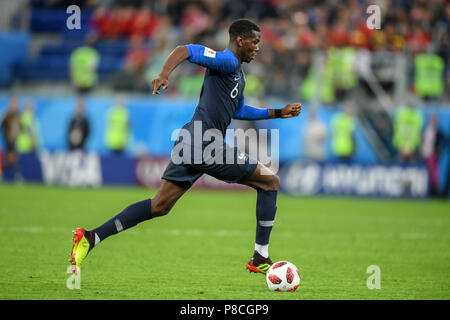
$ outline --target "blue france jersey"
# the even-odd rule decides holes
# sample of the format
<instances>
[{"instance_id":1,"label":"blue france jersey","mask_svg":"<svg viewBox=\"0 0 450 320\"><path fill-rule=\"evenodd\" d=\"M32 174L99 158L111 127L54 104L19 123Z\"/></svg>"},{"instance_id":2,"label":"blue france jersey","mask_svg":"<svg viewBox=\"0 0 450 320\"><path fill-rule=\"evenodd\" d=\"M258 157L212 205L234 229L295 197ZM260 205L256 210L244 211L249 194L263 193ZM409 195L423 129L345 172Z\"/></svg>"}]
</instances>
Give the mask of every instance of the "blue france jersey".
<instances>
[{"instance_id":1,"label":"blue france jersey","mask_svg":"<svg viewBox=\"0 0 450 320\"><path fill-rule=\"evenodd\" d=\"M224 137L227 129L239 104L243 102L243 93L245 85L245 77L240 64L235 56L228 48L222 52L217 52L203 46L190 44L185 46L189 49L189 61L207 68L205 75L198 105L190 122L183 127L193 133L194 121L202 121L203 132L207 129L214 128L220 130Z\"/></svg>"}]
</instances>

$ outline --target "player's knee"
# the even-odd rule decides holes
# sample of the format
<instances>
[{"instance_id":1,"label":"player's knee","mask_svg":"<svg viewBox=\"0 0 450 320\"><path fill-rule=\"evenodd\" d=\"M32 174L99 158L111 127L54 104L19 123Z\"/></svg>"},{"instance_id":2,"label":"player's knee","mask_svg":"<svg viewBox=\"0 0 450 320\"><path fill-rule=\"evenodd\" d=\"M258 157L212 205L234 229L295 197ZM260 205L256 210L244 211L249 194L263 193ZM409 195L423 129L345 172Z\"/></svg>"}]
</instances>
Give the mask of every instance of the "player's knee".
<instances>
[{"instance_id":1,"label":"player's knee","mask_svg":"<svg viewBox=\"0 0 450 320\"><path fill-rule=\"evenodd\" d=\"M268 177L268 178L265 190L278 190L279 188L280 180L278 176L279 175L274 174L269 176Z\"/></svg>"},{"instance_id":2,"label":"player's knee","mask_svg":"<svg viewBox=\"0 0 450 320\"><path fill-rule=\"evenodd\" d=\"M278 175L273 175L273 189L271 190L278 190L279 188L280 183L280 179Z\"/></svg>"}]
</instances>

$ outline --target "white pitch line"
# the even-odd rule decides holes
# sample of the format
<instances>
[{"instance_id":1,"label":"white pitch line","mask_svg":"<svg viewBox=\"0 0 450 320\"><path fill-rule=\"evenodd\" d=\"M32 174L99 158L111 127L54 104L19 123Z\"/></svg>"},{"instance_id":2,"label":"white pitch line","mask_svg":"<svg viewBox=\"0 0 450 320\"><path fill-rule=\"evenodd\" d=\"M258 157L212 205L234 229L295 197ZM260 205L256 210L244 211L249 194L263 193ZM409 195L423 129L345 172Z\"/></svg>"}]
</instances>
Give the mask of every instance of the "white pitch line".
<instances>
[{"instance_id":1,"label":"white pitch line","mask_svg":"<svg viewBox=\"0 0 450 320\"><path fill-rule=\"evenodd\" d=\"M368 232L358 232L354 233L346 232L304 232L282 231L275 231L277 237L314 239L312 238L343 239L357 238L360 239L401 239L405 240L426 239L437 238L446 239L450 239L450 234L437 235L426 233L410 233L406 232L398 233ZM189 236L194 237L205 236L228 237L247 237L254 234L253 230L246 231L234 229L204 230L199 229L133 229L128 231L129 233L136 234L142 233L155 234L161 233L173 236ZM71 229L59 227L27 226L11 226L7 227L0 227L1 232L22 233L70 233Z\"/></svg>"}]
</instances>

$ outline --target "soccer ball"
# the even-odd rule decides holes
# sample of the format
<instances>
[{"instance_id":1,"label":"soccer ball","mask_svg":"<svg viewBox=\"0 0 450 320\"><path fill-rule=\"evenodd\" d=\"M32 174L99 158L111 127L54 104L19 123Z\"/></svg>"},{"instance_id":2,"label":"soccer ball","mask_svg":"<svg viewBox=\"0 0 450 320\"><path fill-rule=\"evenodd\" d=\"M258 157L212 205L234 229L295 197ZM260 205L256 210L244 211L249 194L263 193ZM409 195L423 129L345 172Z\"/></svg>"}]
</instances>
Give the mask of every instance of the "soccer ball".
<instances>
[{"instance_id":1,"label":"soccer ball","mask_svg":"<svg viewBox=\"0 0 450 320\"><path fill-rule=\"evenodd\" d=\"M271 291L292 291L296 290L300 283L300 275L299 271L297 267L291 263L286 261L280 261L273 264L269 269L266 274L266 281L268 286Z\"/></svg>"}]
</instances>

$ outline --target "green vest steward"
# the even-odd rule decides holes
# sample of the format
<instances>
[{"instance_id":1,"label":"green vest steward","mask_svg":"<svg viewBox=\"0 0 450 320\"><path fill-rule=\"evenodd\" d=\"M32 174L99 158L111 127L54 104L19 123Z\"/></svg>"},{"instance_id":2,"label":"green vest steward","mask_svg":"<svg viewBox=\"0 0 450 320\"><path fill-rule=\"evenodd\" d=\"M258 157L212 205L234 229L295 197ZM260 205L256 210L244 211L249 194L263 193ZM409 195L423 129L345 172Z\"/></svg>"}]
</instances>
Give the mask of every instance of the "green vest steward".
<instances>
[{"instance_id":1,"label":"green vest steward","mask_svg":"<svg viewBox=\"0 0 450 320\"><path fill-rule=\"evenodd\" d=\"M336 88L346 89L347 90L353 88L357 83L358 79L357 75L353 69L353 65L356 53L354 47L348 47L338 48L332 47L328 49L328 58L330 66L332 70L333 76L333 82Z\"/></svg>"},{"instance_id":2,"label":"green vest steward","mask_svg":"<svg viewBox=\"0 0 450 320\"><path fill-rule=\"evenodd\" d=\"M109 149L116 150L122 150L126 145L128 138L128 113L126 109L122 107L114 107L110 112L108 116L107 130L106 135L106 144Z\"/></svg>"},{"instance_id":3,"label":"green vest steward","mask_svg":"<svg viewBox=\"0 0 450 320\"><path fill-rule=\"evenodd\" d=\"M72 52L70 59L70 65L71 77L74 84L80 87L85 88L89 88L96 84L98 80L97 69L98 64L99 60L99 55L97 51L90 47L84 46L76 49Z\"/></svg>"},{"instance_id":4,"label":"green vest steward","mask_svg":"<svg viewBox=\"0 0 450 320\"><path fill-rule=\"evenodd\" d=\"M421 132L423 124L423 118L420 112L412 108L402 107L398 111L394 121L394 129L393 142L394 146L398 149L405 150L415 150L419 147L421 140Z\"/></svg>"},{"instance_id":5,"label":"green vest steward","mask_svg":"<svg viewBox=\"0 0 450 320\"><path fill-rule=\"evenodd\" d=\"M316 94L316 81L320 82L318 90L321 90L318 94L321 102L328 103L332 103L335 99L335 93L333 83L333 76L331 68L327 65L320 72L311 66L308 71L308 73L300 88L300 95L303 100L308 101L313 100ZM315 75L317 71L319 74Z\"/></svg>"},{"instance_id":6,"label":"green vest steward","mask_svg":"<svg viewBox=\"0 0 450 320\"><path fill-rule=\"evenodd\" d=\"M338 156L347 157L352 155L354 151L353 138L353 133L355 126L355 122L354 118L344 113L340 113L335 115L332 121L332 147L334 154Z\"/></svg>"},{"instance_id":7,"label":"green vest steward","mask_svg":"<svg viewBox=\"0 0 450 320\"><path fill-rule=\"evenodd\" d=\"M425 96L438 97L443 94L444 86L444 63L443 59L439 56L434 54L420 54L415 57L415 87L416 91L419 96Z\"/></svg>"},{"instance_id":8,"label":"green vest steward","mask_svg":"<svg viewBox=\"0 0 450 320\"><path fill-rule=\"evenodd\" d=\"M30 110L25 110L22 114L20 118L20 131L17 137L16 144L16 149L18 152L23 154L32 152L35 148L34 125L34 119L33 114Z\"/></svg>"},{"instance_id":9,"label":"green vest steward","mask_svg":"<svg viewBox=\"0 0 450 320\"><path fill-rule=\"evenodd\" d=\"M264 85L261 80L257 77L253 75L247 75L246 78L246 82L244 92L245 96L253 97L257 98L261 97L265 95L265 89Z\"/></svg>"},{"instance_id":10,"label":"green vest steward","mask_svg":"<svg viewBox=\"0 0 450 320\"><path fill-rule=\"evenodd\" d=\"M184 95L187 96L197 96L200 94L201 90L203 84L204 76L200 74L192 76L184 76L179 78L177 85L178 90Z\"/></svg>"}]
</instances>

